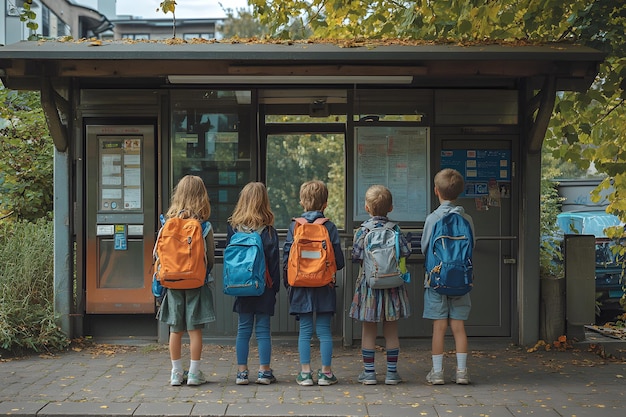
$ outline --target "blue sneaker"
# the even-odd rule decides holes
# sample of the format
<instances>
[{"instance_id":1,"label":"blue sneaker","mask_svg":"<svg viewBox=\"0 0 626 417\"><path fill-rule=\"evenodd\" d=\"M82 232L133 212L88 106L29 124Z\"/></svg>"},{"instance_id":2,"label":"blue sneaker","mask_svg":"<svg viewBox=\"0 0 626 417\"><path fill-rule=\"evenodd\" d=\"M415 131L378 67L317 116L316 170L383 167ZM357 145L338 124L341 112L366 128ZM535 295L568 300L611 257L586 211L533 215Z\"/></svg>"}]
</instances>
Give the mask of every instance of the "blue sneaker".
<instances>
[{"instance_id":1,"label":"blue sneaker","mask_svg":"<svg viewBox=\"0 0 626 417\"><path fill-rule=\"evenodd\" d=\"M258 377L256 383L259 384L268 385L277 381L273 374L272 370L267 370L265 371L259 371L258 373Z\"/></svg>"},{"instance_id":2,"label":"blue sneaker","mask_svg":"<svg viewBox=\"0 0 626 417\"><path fill-rule=\"evenodd\" d=\"M243 370L245 371L237 372L236 379L236 384L239 385L249 385L248 370Z\"/></svg>"}]
</instances>

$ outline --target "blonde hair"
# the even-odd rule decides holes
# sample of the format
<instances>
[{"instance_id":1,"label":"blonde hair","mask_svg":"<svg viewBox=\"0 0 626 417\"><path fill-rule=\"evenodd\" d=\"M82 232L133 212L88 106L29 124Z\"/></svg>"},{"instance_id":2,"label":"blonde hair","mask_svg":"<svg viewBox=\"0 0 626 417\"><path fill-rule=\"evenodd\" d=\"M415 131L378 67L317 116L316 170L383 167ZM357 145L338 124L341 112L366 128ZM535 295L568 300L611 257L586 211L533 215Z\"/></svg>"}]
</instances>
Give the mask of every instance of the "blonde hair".
<instances>
[{"instance_id":1,"label":"blonde hair","mask_svg":"<svg viewBox=\"0 0 626 417\"><path fill-rule=\"evenodd\" d=\"M376 216L386 216L391 211L393 204L392 195L389 189L382 185L374 185L369 187L365 195L365 202L369 209L371 215Z\"/></svg>"},{"instance_id":2,"label":"blonde hair","mask_svg":"<svg viewBox=\"0 0 626 417\"><path fill-rule=\"evenodd\" d=\"M434 184L441 198L448 201L453 201L464 191L464 178L456 169L446 168L437 173L434 178Z\"/></svg>"},{"instance_id":3,"label":"blonde hair","mask_svg":"<svg viewBox=\"0 0 626 417\"><path fill-rule=\"evenodd\" d=\"M195 218L201 221L208 220L211 213L211 207L207 191L204 182L200 177L191 175L185 175L178 183L174 189L172 194L170 206L166 214L167 218L179 217L184 218Z\"/></svg>"},{"instance_id":4,"label":"blonde hair","mask_svg":"<svg viewBox=\"0 0 626 417\"><path fill-rule=\"evenodd\" d=\"M321 211L328 200L328 190L324 182L317 180L312 180L302 184L300 188L300 202L305 211Z\"/></svg>"},{"instance_id":5,"label":"blonde hair","mask_svg":"<svg viewBox=\"0 0 626 417\"><path fill-rule=\"evenodd\" d=\"M232 214L228 220L229 224L235 229L243 227L254 229L258 229L263 226L273 225L274 221L274 215L270 208L269 197L265 185L260 182L249 182L240 192L238 201Z\"/></svg>"}]
</instances>

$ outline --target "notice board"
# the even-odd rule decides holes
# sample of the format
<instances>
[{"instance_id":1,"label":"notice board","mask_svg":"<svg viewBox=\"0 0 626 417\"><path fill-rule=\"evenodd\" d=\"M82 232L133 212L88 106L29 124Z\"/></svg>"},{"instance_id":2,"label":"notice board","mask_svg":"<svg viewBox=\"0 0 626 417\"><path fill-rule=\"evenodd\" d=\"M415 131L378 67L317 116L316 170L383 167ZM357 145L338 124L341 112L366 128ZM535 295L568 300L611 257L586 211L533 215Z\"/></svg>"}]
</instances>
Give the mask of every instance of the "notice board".
<instances>
[{"instance_id":1,"label":"notice board","mask_svg":"<svg viewBox=\"0 0 626 417\"><path fill-rule=\"evenodd\" d=\"M99 207L100 211L133 211L142 209L141 152L143 137L135 135L121 136L107 136L98 136L99 149Z\"/></svg>"},{"instance_id":2,"label":"notice board","mask_svg":"<svg viewBox=\"0 0 626 417\"><path fill-rule=\"evenodd\" d=\"M393 211L388 215L392 220L408 222L424 221L429 211L430 206L429 151L429 127L422 127L355 126L355 174L354 219L361 221L368 219L369 215L365 210L365 193L370 186L378 184L386 186L391 191L393 198Z\"/></svg>"},{"instance_id":3,"label":"notice board","mask_svg":"<svg viewBox=\"0 0 626 417\"><path fill-rule=\"evenodd\" d=\"M465 182L465 188L460 197L465 198L474 198L477 210L486 210L490 207L497 207L501 205L501 200L511 198L511 151L507 149L459 149L455 150L442 150L440 157L441 168L454 168L464 176Z\"/></svg>"}]
</instances>

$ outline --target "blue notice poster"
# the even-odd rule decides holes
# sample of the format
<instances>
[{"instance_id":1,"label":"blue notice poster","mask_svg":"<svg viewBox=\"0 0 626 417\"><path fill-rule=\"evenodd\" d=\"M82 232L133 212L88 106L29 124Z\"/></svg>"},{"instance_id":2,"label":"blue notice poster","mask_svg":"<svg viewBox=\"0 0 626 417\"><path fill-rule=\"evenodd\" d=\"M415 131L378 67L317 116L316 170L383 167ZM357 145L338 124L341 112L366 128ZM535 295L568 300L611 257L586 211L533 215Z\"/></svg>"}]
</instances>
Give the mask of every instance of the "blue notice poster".
<instances>
[{"instance_id":1,"label":"blue notice poster","mask_svg":"<svg viewBox=\"0 0 626 417\"><path fill-rule=\"evenodd\" d=\"M511 167L511 150L466 150L442 150L440 164L441 168L453 168L460 172L465 177L465 190L461 197L481 197L489 195L490 191L493 193L494 184L497 184L497 188L500 198L510 198Z\"/></svg>"}]
</instances>

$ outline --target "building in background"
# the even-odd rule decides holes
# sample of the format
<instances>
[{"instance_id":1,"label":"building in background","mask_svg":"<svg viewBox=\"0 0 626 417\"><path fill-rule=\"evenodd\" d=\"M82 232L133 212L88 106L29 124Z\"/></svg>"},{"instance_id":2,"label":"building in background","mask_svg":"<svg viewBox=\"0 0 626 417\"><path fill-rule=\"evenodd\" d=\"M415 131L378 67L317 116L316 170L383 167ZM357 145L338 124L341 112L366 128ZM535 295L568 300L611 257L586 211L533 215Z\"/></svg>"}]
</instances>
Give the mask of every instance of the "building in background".
<instances>
[{"instance_id":1,"label":"building in background","mask_svg":"<svg viewBox=\"0 0 626 417\"><path fill-rule=\"evenodd\" d=\"M32 35L40 35L47 38L56 38L70 36L77 39L84 38L96 38L108 40L130 39L135 40L155 40L173 38L173 18L153 19L146 19L134 16L116 14L116 0L33 0L31 8L36 14L37 31L28 29L25 22L19 21L22 12L23 0L7 0L0 3L0 45L7 45L28 39ZM212 39L216 37L216 26L222 19L176 19L176 37L186 40L195 38Z\"/></svg>"},{"instance_id":2,"label":"building in background","mask_svg":"<svg viewBox=\"0 0 626 417\"><path fill-rule=\"evenodd\" d=\"M28 29L25 22L20 21L20 16L23 4L23 0L6 0L0 7L2 27L3 29L0 33L0 44L6 45L28 39L32 35L39 35L50 38L58 38L64 36L71 36L75 38L89 38L94 37L101 38L106 33L112 30L113 25L105 15L97 10L66 0L33 0L31 9L36 15L35 22L39 25L36 31ZM115 0L109 0L109 3L115 4Z\"/></svg>"},{"instance_id":3,"label":"building in background","mask_svg":"<svg viewBox=\"0 0 626 417\"><path fill-rule=\"evenodd\" d=\"M173 22L172 18L158 19L145 19L140 17L126 16L117 16L112 22L114 26L113 29L113 39L151 40L168 39L173 37ZM216 38L216 26L222 19L176 19L176 37L185 40L190 40L194 38L208 39L212 39Z\"/></svg>"}]
</instances>

